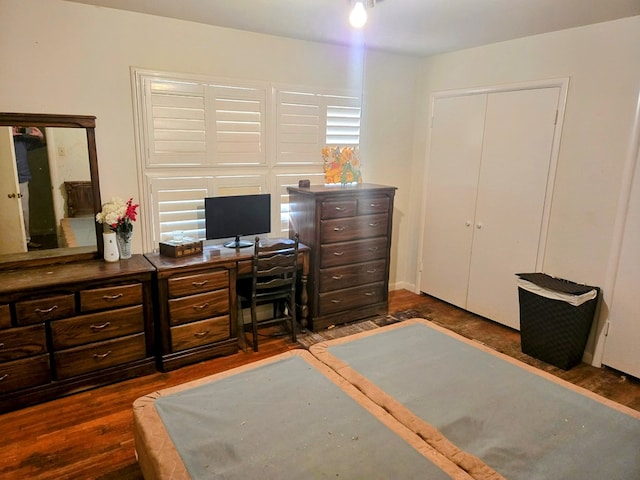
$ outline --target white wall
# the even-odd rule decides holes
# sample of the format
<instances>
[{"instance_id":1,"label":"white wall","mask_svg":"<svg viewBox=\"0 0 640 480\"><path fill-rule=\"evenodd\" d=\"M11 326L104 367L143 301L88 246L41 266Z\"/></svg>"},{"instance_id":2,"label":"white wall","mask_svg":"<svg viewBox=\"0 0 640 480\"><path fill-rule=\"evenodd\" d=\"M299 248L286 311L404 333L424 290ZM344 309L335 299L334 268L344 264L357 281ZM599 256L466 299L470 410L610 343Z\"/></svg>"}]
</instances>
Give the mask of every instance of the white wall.
<instances>
[{"instance_id":1,"label":"white wall","mask_svg":"<svg viewBox=\"0 0 640 480\"><path fill-rule=\"evenodd\" d=\"M102 197L104 202L114 196L139 198L134 136L130 67L240 79L258 80L332 88L361 88L363 75L362 52L348 48L282 38L56 0L0 0L0 111L13 112L83 114L97 116L96 136ZM388 165L390 158L398 157L410 168L409 150L412 143L412 87L418 63L415 58L395 55L372 55L367 61L367 74L375 88L368 88L372 99L365 98L365 122L377 135L366 134L362 144L364 181L399 185L398 208L408 201L405 170L396 172ZM142 253L141 235L134 235L134 253ZM394 255L391 283L395 282L398 263ZM388 96L398 84L403 85L403 89ZM395 247L403 242L396 232Z\"/></svg>"}]
</instances>

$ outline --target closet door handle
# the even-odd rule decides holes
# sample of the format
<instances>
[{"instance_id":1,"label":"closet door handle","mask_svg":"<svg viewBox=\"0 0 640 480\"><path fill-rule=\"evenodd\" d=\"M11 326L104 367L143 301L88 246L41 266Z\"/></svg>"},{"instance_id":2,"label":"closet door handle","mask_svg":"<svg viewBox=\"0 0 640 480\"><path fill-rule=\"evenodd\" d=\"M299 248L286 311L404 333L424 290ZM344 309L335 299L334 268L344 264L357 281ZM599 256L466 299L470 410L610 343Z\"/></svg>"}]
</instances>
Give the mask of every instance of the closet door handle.
<instances>
[{"instance_id":1,"label":"closet door handle","mask_svg":"<svg viewBox=\"0 0 640 480\"><path fill-rule=\"evenodd\" d=\"M482 223L477 223L476 226L477 229L482 229L483 226Z\"/></svg>"},{"instance_id":2,"label":"closet door handle","mask_svg":"<svg viewBox=\"0 0 640 480\"><path fill-rule=\"evenodd\" d=\"M472 222L469 220L468 219L465 223L466 228L467 227L471 226Z\"/></svg>"}]
</instances>

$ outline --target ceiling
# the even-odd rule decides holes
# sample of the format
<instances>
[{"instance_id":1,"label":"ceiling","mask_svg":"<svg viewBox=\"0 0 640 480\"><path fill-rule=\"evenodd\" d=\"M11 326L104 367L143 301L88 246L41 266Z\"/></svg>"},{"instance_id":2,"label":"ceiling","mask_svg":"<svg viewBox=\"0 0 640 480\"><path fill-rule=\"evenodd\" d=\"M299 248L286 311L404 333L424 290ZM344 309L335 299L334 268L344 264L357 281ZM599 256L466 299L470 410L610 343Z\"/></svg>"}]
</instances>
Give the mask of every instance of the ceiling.
<instances>
[{"instance_id":1,"label":"ceiling","mask_svg":"<svg viewBox=\"0 0 640 480\"><path fill-rule=\"evenodd\" d=\"M364 43L368 48L396 53L425 56L622 18L640 14L640 0L377 0L375 7L369 9L369 20L362 31L355 31L347 24L351 0L66 0L78 3L118 9L285 37L344 45Z\"/></svg>"}]
</instances>

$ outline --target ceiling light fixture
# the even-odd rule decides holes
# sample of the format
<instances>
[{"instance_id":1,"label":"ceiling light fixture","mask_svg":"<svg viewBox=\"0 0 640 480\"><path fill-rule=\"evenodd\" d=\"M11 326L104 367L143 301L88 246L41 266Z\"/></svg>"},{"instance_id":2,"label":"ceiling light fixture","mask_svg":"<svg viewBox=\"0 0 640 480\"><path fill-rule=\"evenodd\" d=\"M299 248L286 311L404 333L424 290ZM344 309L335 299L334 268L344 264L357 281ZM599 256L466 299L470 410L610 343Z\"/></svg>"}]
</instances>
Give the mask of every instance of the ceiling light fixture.
<instances>
[{"instance_id":1,"label":"ceiling light fixture","mask_svg":"<svg viewBox=\"0 0 640 480\"><path fill-rule=\"evenodd\" d=\"M362 28L365 24L367 20L367 13L364 0L356 0L353 8L351 12L349 17L350 23L354 28Z\"/></svg>"}]
</instances>

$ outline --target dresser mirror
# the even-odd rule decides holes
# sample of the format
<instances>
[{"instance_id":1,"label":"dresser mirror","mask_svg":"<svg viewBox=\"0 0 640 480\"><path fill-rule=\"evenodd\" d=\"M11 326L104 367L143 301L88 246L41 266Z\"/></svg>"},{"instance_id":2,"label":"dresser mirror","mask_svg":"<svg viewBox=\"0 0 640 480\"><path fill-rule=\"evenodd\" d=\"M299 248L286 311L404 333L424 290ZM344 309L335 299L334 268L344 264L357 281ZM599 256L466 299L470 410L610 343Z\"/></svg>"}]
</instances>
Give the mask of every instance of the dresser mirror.
<instances>
[{"instance_id":1,"label":"dresser mirror","mask_svg":"<svg viewBox=\"0 0 640 480\"><path fill-rule=\"evenodd\" d=\"M95 221L95 214L101 210L101 203L95 137L95 116L6 113L0 113L0 223L2 230L0 237L0 269L102 257L102 226Z\"/></svg>"}]
</instances>

